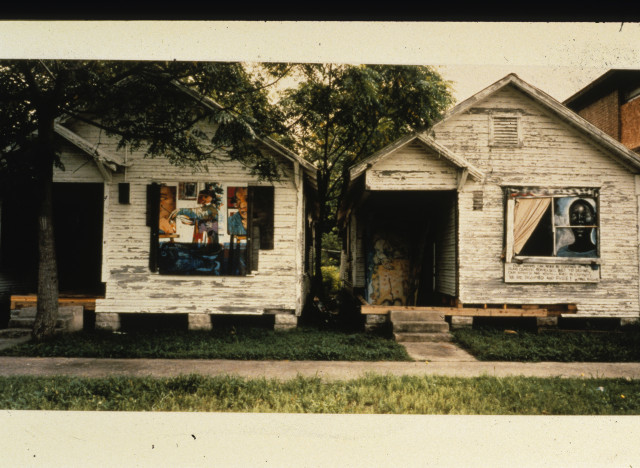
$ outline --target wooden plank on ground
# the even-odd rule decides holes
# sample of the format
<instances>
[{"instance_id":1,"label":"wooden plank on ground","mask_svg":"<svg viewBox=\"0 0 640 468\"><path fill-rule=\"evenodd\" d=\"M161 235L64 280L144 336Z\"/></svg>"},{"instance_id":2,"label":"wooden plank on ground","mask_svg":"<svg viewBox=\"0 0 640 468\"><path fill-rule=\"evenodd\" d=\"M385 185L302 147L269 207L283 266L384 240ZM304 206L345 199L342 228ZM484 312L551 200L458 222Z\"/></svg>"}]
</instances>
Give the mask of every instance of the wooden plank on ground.
<instances>
[{"instance_id":1,"label":"wooden plank on ground","mask_svg":"<svg viewBox=\"0 0 640 468\"><path fill-rule=\"evenodd\" d=\"M59 306L76 306L74 305L82 306L87 310L95 310L97 297L59 297ZM13 295L10 300L11 304L10 306L12 310L36 306L37 302L37 296L33 295Z\"/></svg>"},{"instance_id":2,"label":"wooden plank on ground","mask_svg":"<svg viewBox=\"0 0 640 468\"><path fill-rule=\"evenodd\" d=\"M479 308L465 307L461 308L455 307L431 307L409 306L368 305L361 307L361 314L379 314L384 315L393 310L402 311L414 311L437 312L450 316L475 316L498 317L542 317L556 314L555 312L551 312L544 308L532 309L510 308Z\"/></svg>"}]
</instances>

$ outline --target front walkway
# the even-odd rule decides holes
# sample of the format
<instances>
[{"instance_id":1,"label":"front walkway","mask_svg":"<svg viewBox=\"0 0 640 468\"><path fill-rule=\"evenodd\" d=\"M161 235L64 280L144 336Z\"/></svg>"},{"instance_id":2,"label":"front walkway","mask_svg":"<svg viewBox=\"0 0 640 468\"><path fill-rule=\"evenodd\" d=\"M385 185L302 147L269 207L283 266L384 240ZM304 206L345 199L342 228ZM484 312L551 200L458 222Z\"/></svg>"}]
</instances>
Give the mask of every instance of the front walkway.
<instances>
[{"instance_id":1,"label":"front walkway","mask_svg":"<svg viewBox=\"0 0 640 468\"><path fill-rule=\"evenodd\" d=\"M462 377L493 376L578 377L623 378L640 379L640 363L562 363L550 362L530 363L508 362L451 361L387 362L304 361L177 360L163 359L117 359L0 357L0 376L54 376L58 375L92 377L122 376L143 377L171 377L195 373L207 376L234 375L249 378L276 378L286 380L297 376L318 377L328 380L344 380L358 378L372 373L384 375L441 375Z\"/></svg>"}]
</instances>

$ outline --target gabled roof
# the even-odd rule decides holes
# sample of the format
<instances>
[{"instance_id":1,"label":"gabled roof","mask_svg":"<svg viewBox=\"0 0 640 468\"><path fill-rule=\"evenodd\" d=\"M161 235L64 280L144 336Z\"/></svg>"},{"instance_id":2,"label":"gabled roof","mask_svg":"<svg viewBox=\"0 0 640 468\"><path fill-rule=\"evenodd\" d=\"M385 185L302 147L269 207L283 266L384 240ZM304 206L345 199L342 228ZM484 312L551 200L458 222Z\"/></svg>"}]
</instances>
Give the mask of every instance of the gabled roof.
<instances>
[{"instance_id":1,"label":"gabled roof","mask_svg":"<svg viewBox=\"0 0 640 468\"><path fill-rule=\"evenodd\" d=\"M622 163L636 171L640 170L640 157L635 153L584 119L544 92L520 79L517 75L512 73L465 100L446 112L442 119L431 128L430 132L454 116L463 113L506 86L513 86L559 117L568 124L581 131L588 137L612 153Z\"/></svg>"},{"instance_id":2,"label":"gabled roof","mask_svg":"<svg viewBox=\"0 0 640 468\"><path fill-rule=\"evenodd\" d=\"M317 170L315 166L281 144L269 137L256 137L261 143L288 159L299 164L310 178L315 181L317 177ZM224 107L214 100L197 92L175 80L172 83L179 89L211 110L220 110Z\"/></svg>"},{"instance_id":3,"label":"gabled roof","mask_svg":"<svg viewBox=\"0 0 640 468\"><path fill-rule=\"evenodd\" d=\"M417 141L446 159L454 165L462 169L466 169L473 178L481 182L484 178L484 173L460 156L443 146L427 135L419 133L414 133L403 137L390 144L361 162L350 169L350 179L354 180L366 170L412 142Z\"/></svg>"}]
</instances>

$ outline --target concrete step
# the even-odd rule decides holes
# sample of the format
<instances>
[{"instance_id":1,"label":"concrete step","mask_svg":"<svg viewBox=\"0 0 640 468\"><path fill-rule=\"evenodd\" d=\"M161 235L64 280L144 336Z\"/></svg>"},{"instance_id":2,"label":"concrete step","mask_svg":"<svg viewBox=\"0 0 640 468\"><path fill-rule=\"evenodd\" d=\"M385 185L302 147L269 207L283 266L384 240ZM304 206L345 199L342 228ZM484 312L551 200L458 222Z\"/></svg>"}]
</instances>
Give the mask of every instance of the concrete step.
<instances>
[{"instance_id":1,"label":"concrete step","mask_svg":"<svg viewBox=\"0 0 640 468\"><path fill-rule=\"evenodd\" d=\"M68 331L77 331L83 329L83 306L61 306L58 310L58 319L56 324L56 328L60 328ZM10 315L9 328L18 328L23 327L32 328L35 320L37 310L36 307L30 307L26 308L12 310Z\"/></svg>"},{"instance_id":2,"label":"concrete step","mask_svg":"<svg viewBox=\"0 0 640 468\"><path fill-rule=\"evenodd\" d=\"M407 343L436 342L449 342L453 340L451 333L441 333L394 333L395 340L396 342Z\"/></svg>"},{"instance_id":3,"label":"concrete step","mask_svg":"<svg viewBox=\"0 0 640 468\"><path fill-rule=\"evenodd\" d=\"M35 318L28 318L18 317L14 318L12 317L9 322L8 328L33 328ZM73 320L73 317L67 316L65 317L59 317L56 322L56 328L67 329Z\"/></svg>"},{"instance_id":4,"label":"concrete step","mask_svg":"<svg viewBox=\"0 0 640 468\"><path fill-rule=\"evenodd\" d=\"M29 307L27 308L11 310L11 318L30 318L34 319L36 315L37 311L36 307Z\"/></svg>"},{"instance_id":5,"label":"concrete step","mask_svg":"<svg viewBox=\"0 0 640 468\"><path fill-rule=\"evenodd\" d=\"M393 331L399 333L405 332L410 333L434 333L449 332L449 324L444 321L401 321L399 322L393 322Z\"/></svg>"},{"instance_id":6,"label":"concrete step","mask_svg":"<svg viewBox=\"0 0 640 468\"><path fill-rule=\"evenodd\" d=\"M433 311L395 311L391 310L390 313L390 318L392 322L401 321L421 321L425 320L430 321L435 321L444 320L445 315L443 312Z\"/></svg>"},{"instance_id":7,"label":"concrete step","mask_svg":"<svg viewBox=\"0 0 640 468\"><path fill-rule=\"evenodd\" d=\"M14 328L10 329L9 328L0 330L0 339L11 339L20 338L26 336L30 336L32 329L30 328Z\"/></svg>"}]
</instances>

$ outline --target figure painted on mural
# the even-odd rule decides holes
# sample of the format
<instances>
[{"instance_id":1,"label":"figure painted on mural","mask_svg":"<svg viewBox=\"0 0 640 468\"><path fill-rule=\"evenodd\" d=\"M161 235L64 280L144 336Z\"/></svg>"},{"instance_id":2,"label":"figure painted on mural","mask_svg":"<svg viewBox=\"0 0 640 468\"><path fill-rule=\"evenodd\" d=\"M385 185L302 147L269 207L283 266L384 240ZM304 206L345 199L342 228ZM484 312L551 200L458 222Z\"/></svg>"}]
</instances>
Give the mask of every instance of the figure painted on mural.
<instances>
[{"instance_id":1,"label":"figure painted on mural","mask_svg":"<svg viewBox=\"0 0 640 468\"><path fill-rule=\"evenodd\" d=\"M238 211L228 218L228 233L232 235L241 236L246 236L247 232L247 208L248 208L246 199L240 198L237 203Z\"/></svg>"},{"instance_id":2,"label":"figure painted on mural","mask_svg":"<svg viewBox=\"0 0 640 468\"><path fill-rule=\"evenodd\" d=\"M195 208L181 208L174 211L170 216L170 220L178 219L184 224L194 226L193 237L192 242L198 244L218 244L218 209L215 203L216 195L211 189L200 190L198 195L197 202L199 206Z\"/></svg>"},{"instance_id":3,"label":"figure painted on mural","mask_svg":"<svg viewBox=\"0 0 640 468\"><path fill-rule=\"evenodd\" d=\"M169 218L176 208L175 187L171 187L166 185L160 185L160 192L159 215L159 235L169 235L175 233L175 222Z\"/></svg>"},{"instance_id":4,"label":"figure painted on mural","mask_svg":"<svg viewBox=\"0 0 640 468\"><path fill-rule=\"evenodd\" d=\"M561 248L557 251L558 256L569 257L597 257L597 252L596 246L591 239L593 228L596 222L595 211L593 207L587 200L581 199L577 199L569 206L569 220L574 238L574 242ZM586 226L584 227L576 227L578 226Z\"/></svg>"},{"instance_id":5,"label":"figure painted on mural","mask_svg":"<svg viewBox=\"0 0 640 468\"><path fill-rule=\"evenodd\" d=\"M409 261L405 247L399 238L389 233L374 235L373 247L370 253L369 263L371 272L369 288L369 298L372 303L380 305L405 305L408 288Z\"/></svg>"}]
</instances>

